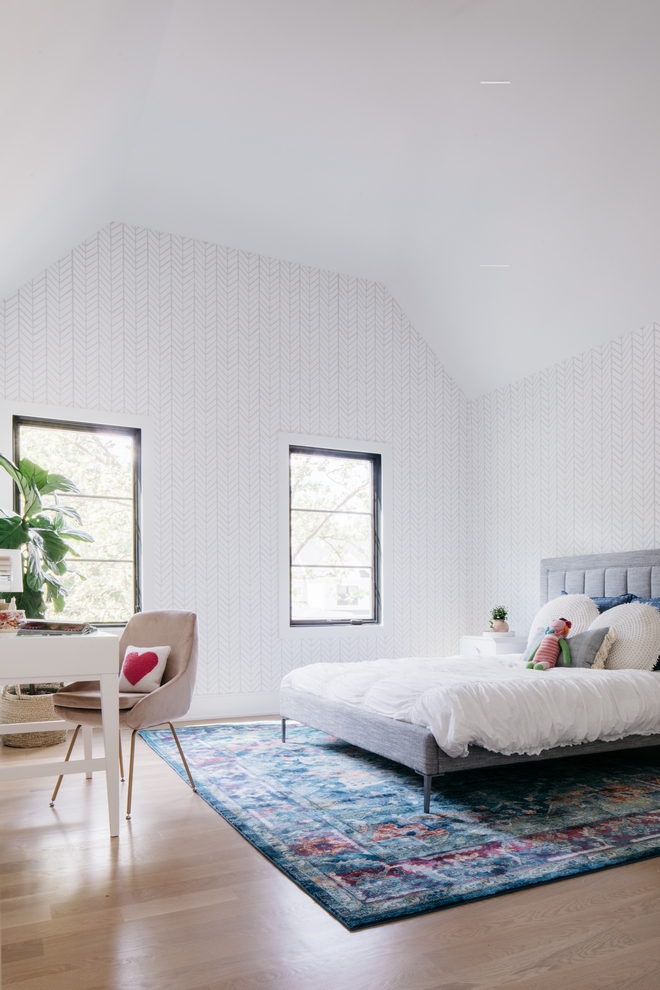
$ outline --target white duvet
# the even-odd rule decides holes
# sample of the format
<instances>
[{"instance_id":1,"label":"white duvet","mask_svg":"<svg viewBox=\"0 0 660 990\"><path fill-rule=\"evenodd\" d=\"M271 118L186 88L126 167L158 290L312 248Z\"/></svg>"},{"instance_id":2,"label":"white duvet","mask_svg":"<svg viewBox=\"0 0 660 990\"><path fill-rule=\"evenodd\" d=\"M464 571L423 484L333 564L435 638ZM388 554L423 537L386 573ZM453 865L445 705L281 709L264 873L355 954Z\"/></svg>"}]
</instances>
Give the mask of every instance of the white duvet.
<instances>
[{"instance_id":1,"label":"white duvet","mask_svg":"<svg viewBox=\"0 0 660 990\"><path fill-rule=\"evenodd\" d=\"M630 734L646 735L660 732L660 673L635 670L599 670L561 667L548 671L527 670L518 654L498 657L382 660L343 664L316 663L288 673L281 686L296 689L430 729L441 749L451 757L466 756L471 744L504 754L537 754L545 749L597 740L616 740Z\"/></svg>"}]
</instances>

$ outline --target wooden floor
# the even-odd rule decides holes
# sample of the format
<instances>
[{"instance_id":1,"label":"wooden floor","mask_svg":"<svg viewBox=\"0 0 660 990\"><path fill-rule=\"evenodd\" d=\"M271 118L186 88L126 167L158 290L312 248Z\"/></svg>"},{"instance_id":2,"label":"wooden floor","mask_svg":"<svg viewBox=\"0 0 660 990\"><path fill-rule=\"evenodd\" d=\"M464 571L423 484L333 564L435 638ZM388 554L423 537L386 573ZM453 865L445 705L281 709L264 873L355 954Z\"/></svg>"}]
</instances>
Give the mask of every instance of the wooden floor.
<instances>
[{"instance_id":1,"label":"wooden floor","mask_svg":"<svg viewBox=\"0 0 660 990\"><path fill-rule=\"evenodd\" d=\"M514 990L660 990L660 858L449 909L351 934L280 873L198 797L140 739L137 752L137 780L132 822L123 821L120 839L108 839L104 774L89 782L77 775L64 780L55 811L47 806L53 782L49 778L0 783L3 986L31 990L303 990ZM2 748L1 761L33 759L30 754ZM57 758L62 746L48 751Z\"/></svg>"}]
</instances>

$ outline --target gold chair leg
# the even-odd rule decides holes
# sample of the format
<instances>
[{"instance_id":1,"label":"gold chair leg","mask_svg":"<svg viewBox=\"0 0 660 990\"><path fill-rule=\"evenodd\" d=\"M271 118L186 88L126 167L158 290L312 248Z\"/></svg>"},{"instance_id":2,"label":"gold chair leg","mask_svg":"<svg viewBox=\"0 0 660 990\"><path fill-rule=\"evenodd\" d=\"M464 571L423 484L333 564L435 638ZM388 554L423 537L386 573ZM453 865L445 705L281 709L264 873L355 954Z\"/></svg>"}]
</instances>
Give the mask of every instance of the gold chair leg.
<instances>
[{"instance_id":1,"label":"gold chair leg","mask_svg":"<svg viewBox=\"0 0 660 990\"><path fill-rule=\"evenodd\" d=\"M131 740L129 766L129 781L127 803L126 819L130 820L131 816L132 794L134 766L135 742L135 737L138 730L134 729L132 733Z\"/></svg>"},{"instance_id":2,"label":"gold chair leg","mask_svg":"<svg viewBox=\"0 0 660 990\"><path fill-rule=\"evenodd\" d=\"M196 787L194 782L187 762L178 738L178 736L171 722L168 722L169 727L175 741L189 780L192 789L196 794Z\"/></svg>"},{"instance_id":3,"label":"gold chair leg","mask_svg":"<svg viewBox=\"0 0 660 990\"><path fill-rule=\"evenodd\" d=\"M65 762L69 760L80 729L82 725L78 724L75 729L67 752L65 758ZM53 807L64 776L65 775L59 775L50 803L50 807Z\"/></svg>"},{"instance_id":4,"label":"gold chair leg","mask_svg":"<svg viewBox=\"0 0 660 990\"><path fill-rule=\"evenodd\" d=\"M123 759L122 747L121 730L119 733L119 747L118 752L119 756L120 776L121 782L125 782Z\"/></svg>"}]
</instances>

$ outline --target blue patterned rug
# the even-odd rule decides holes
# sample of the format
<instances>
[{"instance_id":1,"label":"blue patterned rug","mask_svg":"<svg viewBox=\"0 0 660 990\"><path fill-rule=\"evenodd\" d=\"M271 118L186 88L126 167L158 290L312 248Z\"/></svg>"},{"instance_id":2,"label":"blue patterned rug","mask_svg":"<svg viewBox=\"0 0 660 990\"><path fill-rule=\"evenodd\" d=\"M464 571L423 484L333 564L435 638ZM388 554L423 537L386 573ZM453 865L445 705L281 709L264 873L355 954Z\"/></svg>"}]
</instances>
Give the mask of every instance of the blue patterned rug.
<instances>
[{"instance_id":1,"label":"blue patterned rug","mask_svg":"<svg viewBox=\"0 0 660 990\"><path fill-rule=\"evenodd\" d=\"M446 775L435 782L429 816L422 813L422 778L403 767L308 728L289 722L286 745L281 743L279 722L181 727L180 738L201 797L275 865L350 930L633 861L660 854L660 766L644 764L644 754L577 758ZM145 741L186 780L170 730L141 731Z\"/></svg>"}]
</instances>

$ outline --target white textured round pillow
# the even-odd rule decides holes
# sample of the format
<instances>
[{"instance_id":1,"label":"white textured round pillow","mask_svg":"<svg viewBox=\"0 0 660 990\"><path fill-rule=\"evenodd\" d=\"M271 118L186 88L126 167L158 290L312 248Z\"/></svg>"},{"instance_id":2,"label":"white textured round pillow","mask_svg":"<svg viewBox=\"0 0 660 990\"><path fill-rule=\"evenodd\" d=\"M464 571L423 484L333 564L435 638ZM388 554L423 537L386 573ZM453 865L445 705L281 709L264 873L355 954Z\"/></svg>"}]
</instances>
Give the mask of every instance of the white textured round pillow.
<instances>
[{"instance_id":1,"label":"white textured round pillow","mask_svg":"<svg viewBox=\"0 0 660 990\"><path fill-rule=\"evenodd\" d=\"M604 665L605 669L633 669L652 670L660 655L660 612L651 605L634 602L620 605L606 611L591 623L591 629L608 626L616 630L617 638L610 650Z\"/></svg>"},{"instance_id":2,"label":"white textured round pillow","mask_svg":"<svg viewBox=\"0 0 660 990\"><path fill-rule=\"evenodd\" d=\"M528 646L538 629L544 629L552 622L562 617L570 621L572 625L568 638L579 633L586 631L594 620L598 618L600 614L597 605L588 597L581 594L574 594L570 595L563 595L548 602L538 611L532 623L528 639Z\"/></svg>"}]
</instances>

